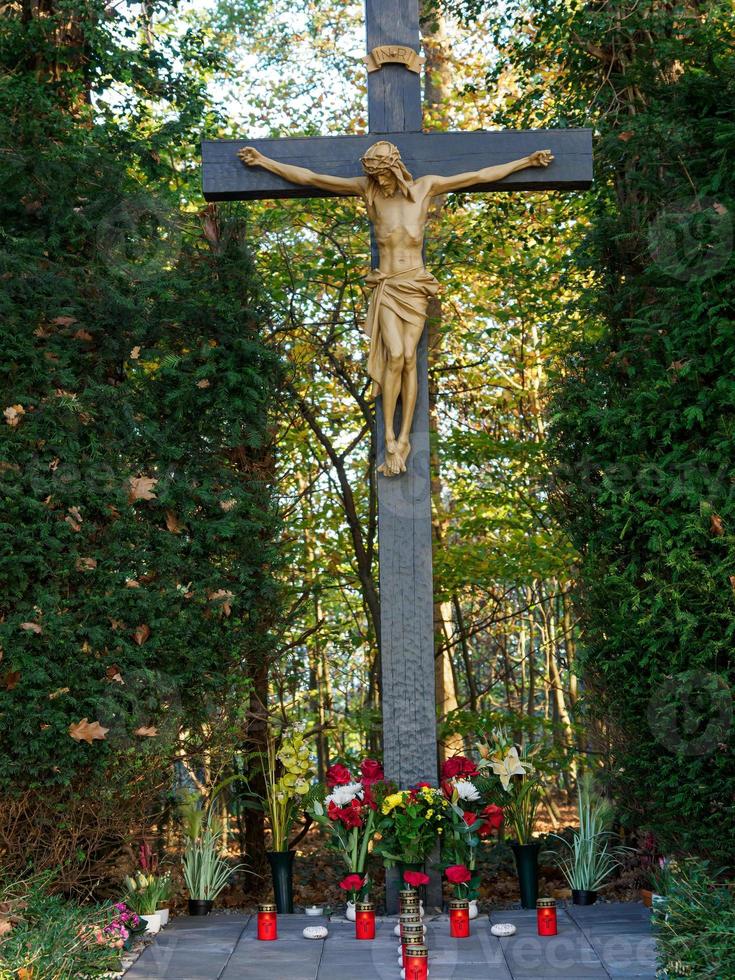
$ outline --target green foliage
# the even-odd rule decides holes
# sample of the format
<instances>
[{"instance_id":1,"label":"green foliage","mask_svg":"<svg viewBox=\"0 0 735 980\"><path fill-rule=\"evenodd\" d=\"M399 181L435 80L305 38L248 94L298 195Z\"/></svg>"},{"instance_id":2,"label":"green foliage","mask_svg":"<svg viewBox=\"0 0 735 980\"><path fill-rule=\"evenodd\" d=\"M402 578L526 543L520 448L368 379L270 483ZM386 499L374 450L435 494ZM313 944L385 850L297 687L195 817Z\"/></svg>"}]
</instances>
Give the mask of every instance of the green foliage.
<instances>
[{"instance_id":1,"label":"green foliage","mask_svg":"<svg viewBox=\"0 0 735 980\"><path fill-rule=\"evenodd\" d=\"M209 57L189 34L167 52L184 65L174 73L163 54L108 17L103 3L71 3L51 5L48 17L5 16L0 51L7 82L0 91L1 138L6 151L0 187L2 364L0 378L5 418L0 428L0 497L2 504L0 666L1 785L79 785L114 768L125 773L141 757L151 767L171 752L184 725L193 751L204 723L212 733L240 726L251 675L271 653L270 627L278 605L270 432L272 407L282 378L280 364L258 335L267 312L257 294L238 211L207 211L203 222L187 209L178 156L193 155L191 121L201 110L201 76ZM109 731L90 743L70 738L69 728L86 718ZM113 110L100 99L109 93L110 72L124 91ZM149 4L162 17L169 4Z\"/></svg>"},{"instance_id":2,"label":"green foliage","mask_svg":"<svg viewBox=\"0 0 735 980\"><path fill-rule=\"evenodd\" d=\"M14 980L20 969L26 969L27 975L47 980L76 980L80 977L100 977L120 968L120 950L97 940L100 930L114 919L114 913L110 906L80 906L48 892L48 878L38 877L24 882L4 883L0 886L0 902L7 903L15 924L9 933L0 939L0 980Z\"/></svg>"},{"instance_id":3,"label":"green foliage","mask_svg":"<svg viewBox=\"0 0 735 980\"><path fill-rule=\"evenodd\" d=\"M673 882L664 904L654 909L654 922L660 966L668 977L724 978L735 976L735 890L713 876L706 862L689 860L674 873Z\"/></svg>"},{"instance_id":4,"label":"green foliage","mask_svg":"<svg viewBox=\"0 0 735 980\"><path fill-rule=\"evenodd\" d=\"M551 451L555 459L555 489L562 521L581 556L578 604L584 636L583 665L589 704L610 734L613 786L630 822L652 827L664 847L683 847L724 855L735 830L735 761L732 738L735 542L735 498L732 492L735 386L733 215L735 211L735 58L732 51L733 8L713 2L691 7L618 0L594 7L532 1L521 8L509 5L495 32L504 53L493 79L509 71L519 87L504 100L504 123L596 125L596 187L589 199L590 235L579 256L597 285L583 300L589 335L572 349L557 383ZM476 12L486 4L460 4Z\"/></svg>"}]
</instances>

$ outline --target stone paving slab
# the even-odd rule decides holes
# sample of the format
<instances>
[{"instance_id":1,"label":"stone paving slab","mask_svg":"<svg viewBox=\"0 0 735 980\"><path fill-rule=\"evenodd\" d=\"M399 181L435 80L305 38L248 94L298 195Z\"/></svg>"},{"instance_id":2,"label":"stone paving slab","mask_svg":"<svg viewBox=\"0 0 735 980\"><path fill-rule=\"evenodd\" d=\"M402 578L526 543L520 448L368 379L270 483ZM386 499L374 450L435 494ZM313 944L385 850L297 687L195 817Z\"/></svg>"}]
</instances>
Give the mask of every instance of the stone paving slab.
<instances>
[{"instance_id":1,"label":"stone paving slab","mask_svg":"<svg viewBox=\"0 0 735 980\"><path fill-rule=\"evenodd\" d=\"M354 939L354 924L343 919L326 919L298 914L278 917L279 942L263 943L256 939L256 916L216 914L205 918L176 917L125 974L125 980L360 980L399 980L398 940L393 933L396 918L377 918L375 942L361 942ZM426 918L430 980L656 980L655 946L650 927L650 912L640 905L627 903L558 909L558 936L538 937L535 911L518 910L495 912L472 921L470 938L462 941L450 938L447 915ZM499 939L490 933L490 922L511 922L518 928L515 936ZM330 929L326 941L305 940L301 934L305 925L323 925Z\"/></svg>"}]
</instances>

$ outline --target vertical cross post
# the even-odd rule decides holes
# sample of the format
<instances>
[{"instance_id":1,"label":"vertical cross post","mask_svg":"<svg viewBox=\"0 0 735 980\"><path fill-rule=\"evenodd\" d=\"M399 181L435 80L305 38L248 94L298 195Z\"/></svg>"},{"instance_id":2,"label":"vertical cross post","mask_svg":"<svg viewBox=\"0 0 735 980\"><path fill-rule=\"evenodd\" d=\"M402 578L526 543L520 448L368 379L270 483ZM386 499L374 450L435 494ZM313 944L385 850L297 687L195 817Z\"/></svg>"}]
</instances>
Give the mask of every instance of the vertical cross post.
<instances>
[{"instance_id":1,"label":"vertical cross post","mask_svg":"<svg viewBox=\"0 0 735 980\"><path fill-rule=\"evenodd\" d=\"M437 747L433 615L433 595L428 380L428 341L425 327L417 351L418 390L406 473L396 477L377 475L383 748L386 775L404 788L420 781L437 782ZM388 63L368 75L369 128L371 135L421 131L422 118L420 75L401 64ZM366 0L367 52L382 45L401 45L420 51L418 0ZM385 446L382 400L379 396L376 407L377 460L384 458ZM386 906L389 913L397 911L398 874L386 875ZM435 874L428 889L427 905L441 905L441 881ZM377 267L379 259L375 238L371 232L372 264ZM400 426L400 402L396 412L396 432Z\"/></svg>"}]
</instances>

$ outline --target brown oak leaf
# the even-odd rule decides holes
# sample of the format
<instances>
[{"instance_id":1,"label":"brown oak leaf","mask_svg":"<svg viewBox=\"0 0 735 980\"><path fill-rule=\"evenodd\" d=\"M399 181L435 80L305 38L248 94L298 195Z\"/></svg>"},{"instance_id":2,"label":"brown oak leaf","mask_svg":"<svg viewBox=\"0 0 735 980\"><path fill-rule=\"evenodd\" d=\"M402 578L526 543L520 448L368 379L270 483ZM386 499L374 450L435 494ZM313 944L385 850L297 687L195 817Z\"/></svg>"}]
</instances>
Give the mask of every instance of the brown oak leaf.
<instances>
[{"instance_id":1,"label":"brown oak leaf","mask_svg":"<svg viewBox=\"0 0 735 980\"><path fill-rule=\"evenodd\" d=\"M25 413L25 410L21 404L15 404L4 409L4 417L6 422L9 426L14 427L18 425L22 417Z\"/></svg>"},{"instance_id":2,"label":"brown oak leaf","mask_svg":"<svg viewBox=\"0 0 735 980\"><path fill-rule=\"evenodd\" d=\"M135 630L133 634L133 638L136 644L142 646L151 635L151 628L146 624L140 624Z\"/></svg>"},{"instance_id":3,"label":"brown oak leaf","mask_svg":"<svg viewBox=\"0 0 735 980\"><path fill-rule=\"evenodd\" d=\"M130 359L136 360L140 358L141 347L136 345L130 352Z\"/></svg>"},{"instance_id":4,"label":"brown oak leaf","mask_svg":"<svg viewBox=\"0 0 735 980\"><path fill-rule=\"evenodd\" d=\"M223 511L228 512L234 508L237 504L237 500L234 498L230 498L226 500L220 501L220 506Z\"/></svg>"},{"instance_id":5,"label":"brown oak leaf","mask_svg":"<svg viewBox=\"0 0 735 980\"><path fill-rule=\"evenodd\" d=\"M51 322L56 325L66 327L70 326L77 322L77 318L72 316L59 316L52 319Z\"/></svg>"},{"instance_id":6,"label":"brown oak leaf","mask_svg":"<svg viewBox=\"0 0 735 980\"><path fill-rule=\"evenodd\" d=\"M78 722L70 725L68 731L69 735L76 741L85 741L91 744L95 740L104 740L109 729L102 727L98 721L90 723L86 717Z\"/></svg>"},{"instance_id":7,"label":"brown oak leaf","mask_svg":"<svg viewBox=\"0 0 735 980\"><path fill-rule=\"evenodd\" d=\"M3 683L7 691L10 691L17 687L21 677L20 671L8 671L3 678Z\"/></svg>"},{"instance_id":8,"label":"brown oak leaf","mask_svg":"<svg viewBox=\"0 0 735 980\"><path fill-rule=\"evenodd\" d=\"M73 338L86 342L89 342L93 341L93 336L87 331L83 329L79 329L74 333Z\"/></svg>"},{"instance_id":9,"label":"brown oak leaf","mask_svg":"<svg viewBox=\"0 0 735 980\"><path fill-rule=\"evenodd\" d=\"M126 579L125 583L126 587L131 588L140 588L140 582L135 579Z\"/></svg>"},{"instance_id":10,"label":"brown oak leaf","mask_svg":"<svg viewBox=\"0 0 735 980\"><path fill-rule=\"evenodd\" d=\"M208 597L211 601L219 603L223 612L226 617L230 616L232 609L231 601L234 597L234 594L230 591L222 589L217 590L217 591L210 593Z\"/></svg>"},{"instance_id":11,"label":"brown oak leaf","mask_svg":"<svg viewBox=\"0 0 735 980\"><path fill-rule=\"evenodd\" d=\"M172 533L181 533L183 526L173 511L167 510L165 514L165 521L167 529Z\"/></svg>"},{"instance_id":12,"label":"brown oak leaf","mask_svg":"<svg viewBox=\"0 0 735 980\"><path fill-rule=\"evenodd\" d=\"M724 533L724 527L722 519L718 514L714 513L710 515L710 529L711 533L717 536L722 536Z\"/></svg>"},{"instance_id":13,"label":"brown oak leaf","mask_svg":"<svg viewBox=\"0 0 735 980\"><path fill-rule=\"evenodd\" d=\"M131 478L129 482L129 493L128 498L131 503L137 500L151 500L157 498L154 489L158 481L156 478L142 476Z\"/></svg>"},{"instance_id":14,"label":"brown oak leaf","mask_svg":"<svg viewBox=\"0 0 735 980\"><path fill-rule=\"evenodd\" d=\"M142 726L135 730L135 735L142 737L148 737L150 738L158 736L158 729L152 726L146 727L147 726Z\"/></svg>"},{"instance_id":15,"label":"brown oak leaf","mask_svg":"<svg viewBox=\"0 0 735 980\"><path fill-rule=\"evenodd\" d=\"M92 557L81 557L76 560L75 566L77 571L88 571L96 569L98 563L96 559Z\"/></svg>"},{"instance_id":16,"label":"brown oak leaf","mask_svg":"<svg viewBox=\"0 0 735 980\"><path fill-rule=\"evenodd\" d=\"M196 383L196 386L201 389L205 389L210 387L210 381L207 379L202 379Z\"/></svg>"},{"instance_id":17,"label":"brown oak leaf","mask_svg":"<svg viewBox=\"0 0 735 980\"><path fill-rule=\"evenodd\" d=\"M110 681L120 684L124 684L120 669L117 664L112 664L106 668L106 678Z\"/></svg>"},{"instance_id":18,"label":"brown oak leaf","mask_svg":"<svg viewBox=\"0 0 735 980\"><path fill-rule=\"evenodd\" d=\"M634 136L634 132L630 130L627 130L620 133L618 137L619 141L627 142Z\"/></svg>"},{"instance_id":19,"label":"brown oak leaf","mask_svg":"<svg viewBox=\"0 0 735 980\"><path fill-rule=\"evenodd\" d=\"M40 624L32 622L26 622L20 624L20 628L25 631L32 632L36 634L41 634L43 630Z\"/></svg>"}]
</instances>

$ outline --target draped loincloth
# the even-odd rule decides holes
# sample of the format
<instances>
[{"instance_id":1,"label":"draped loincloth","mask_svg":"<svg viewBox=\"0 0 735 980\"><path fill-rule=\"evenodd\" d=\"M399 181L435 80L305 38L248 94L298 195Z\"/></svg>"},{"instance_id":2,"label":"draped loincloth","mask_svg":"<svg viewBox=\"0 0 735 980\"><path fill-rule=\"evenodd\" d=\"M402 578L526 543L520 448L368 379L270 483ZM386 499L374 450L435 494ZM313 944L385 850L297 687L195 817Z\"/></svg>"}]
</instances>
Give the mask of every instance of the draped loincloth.
<instances>
[{"instance_id":1,"label":"draped loincloth","mask_svg":"<svg viewBox=\"0 0 735 980\"><path fill-rule=\"evenodd\" d=\"M407 325L422 327L425 322L429 298L438 292L439 283L423 266L391 274L373 270L366 278L366 283L373 287L369 302L364 331L370 339L370 349L368 359L368 372L373 381L371 397L375 397L380 393L389 352L383 340L379 322L380 310L384 308L391 310Z\"/></svg>"}]
</instances>

